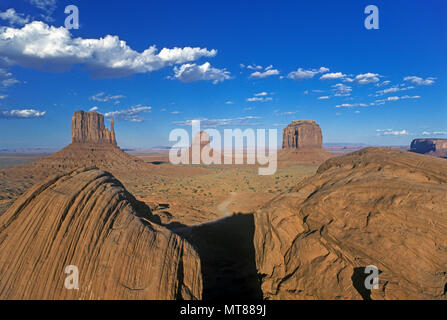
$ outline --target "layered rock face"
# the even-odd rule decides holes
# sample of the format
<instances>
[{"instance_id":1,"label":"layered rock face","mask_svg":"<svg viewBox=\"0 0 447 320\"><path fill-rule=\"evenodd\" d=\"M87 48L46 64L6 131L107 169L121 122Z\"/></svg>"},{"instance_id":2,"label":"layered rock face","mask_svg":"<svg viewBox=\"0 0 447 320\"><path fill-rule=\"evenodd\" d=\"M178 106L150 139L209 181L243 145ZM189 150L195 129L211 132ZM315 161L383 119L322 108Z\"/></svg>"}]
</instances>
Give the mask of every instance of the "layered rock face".
<instances>
[{"instance_id":1,"label":"layered rock face","mask_svg":"<svg viewBox=\"0 0 447 320\"><path fill-rule=\"evenodd\" d=\"M262 289L265 299L447 299L447 235L447 160L389 149L368 148L345 156L330 159L320 166L316 175L303 181L288 193L280 196L255 214L255 234L254 239L257 269L262 278ZM370 265L377 266L380 271L378 289L369 290L364 286L365 268Z\"/></svg>"},{"instance_id":2,"label":"layered rock face","mask_svg":"<svg viewBox=\"0 0 447 320\"><path fill-rule=\"evenodd\" d=\"M202 290L200 260L194 249L187 242L168 230L151 222L151 211L143 204L135 200L111 174L95 169L80 169L75 171L55 176L35 186L18 199L0 218L0 299L164 299L200 299ZM69 274L65 274L67 266L76 266L79 271L79 290L68 290L65 285Z\"/></svg>"},{"instance_id":3,"label":"layered rock face","mask_svg":"<svg viewBox=\"0 0 447 320\"><path fill-rule=\"evenodd\" d=\"M331 157L331 154L322 149L322 131L319 125L315 121L309 120L298 120L293 122L283 130L283 140L282 149L278 156L279 164L281 165L298 164L296 163L305 164L320 164Z\"/></svg>"},{"instance_id":4,"label":"layered rock face","mask_svg":"<svg viewBox=\"0 0 447 320\"><path fill-rule=\"evenodd\" d=\"M314 121L310 120L296 120L298 121L293 121L290 125L283 129L283 149L292 148L290 149L307 148L322 148L322 133L321 129L318 124Z\"/></svg>"},{"instance_id":5,"label":"layered rock face","mask_svg":"<svg viewBox=\"0 0 447 320\"><path fill-rule=\"evenodd\" d=\"M93 112L76 111L72 118L72 143L104 144L118 145L115 138L114 125L113 118L111 121L111 129L109 130L105 128L104 121L104 116L100 114Z\"/></svg>"},{"instance_id":6,"label":"layered rock face","mask_svg":"<svg viewBox=\"0 0 447 320\"><path fill-rule=\"evenodd\" d=\"M413 152L423 154L427 154L442 157L447 157L447 139L416 139L412 141L410 151Z\"/></svg>"}]
</instances>

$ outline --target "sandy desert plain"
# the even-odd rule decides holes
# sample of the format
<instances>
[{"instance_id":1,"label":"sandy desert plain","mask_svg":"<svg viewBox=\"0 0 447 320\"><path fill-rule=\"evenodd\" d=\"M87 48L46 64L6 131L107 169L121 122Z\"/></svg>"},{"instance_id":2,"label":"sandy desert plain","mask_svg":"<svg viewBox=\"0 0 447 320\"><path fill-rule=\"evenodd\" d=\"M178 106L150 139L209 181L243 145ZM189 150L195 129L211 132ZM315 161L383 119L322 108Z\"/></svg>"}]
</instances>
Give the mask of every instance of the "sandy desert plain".
<instances>
[{"instance_id":1,"label":"sandy desert plain","mask_svg":"<svg viewBox=\"0 0 447 320\"><path fill-rule=\"evenodd\" d=\"M72 118L72 144L55 153L1 153L0 158L0 299L195 299L214 300L227 298L258 299L445 299L447 292L447 217L445 195L447 191L447 162L441 140L432 140L432 149L422 148L425 154L417 154L419 143L426 147L427 141L413 143L411 153L404 148L377 148L358 146L334 146L322 149L322 130L315 121L293 121L283 132L283 147L278 153L278 171L272 176L260 176L255 165L171 165L166 151L123 151L118 147L114 130L105 128L103 116L97 113L77 111ZM64 285L66 265L79 267L79 290L68 290ZM373 265L380 271L377 288L365 289L366 268Z\"/></svg>"}]
</instances>

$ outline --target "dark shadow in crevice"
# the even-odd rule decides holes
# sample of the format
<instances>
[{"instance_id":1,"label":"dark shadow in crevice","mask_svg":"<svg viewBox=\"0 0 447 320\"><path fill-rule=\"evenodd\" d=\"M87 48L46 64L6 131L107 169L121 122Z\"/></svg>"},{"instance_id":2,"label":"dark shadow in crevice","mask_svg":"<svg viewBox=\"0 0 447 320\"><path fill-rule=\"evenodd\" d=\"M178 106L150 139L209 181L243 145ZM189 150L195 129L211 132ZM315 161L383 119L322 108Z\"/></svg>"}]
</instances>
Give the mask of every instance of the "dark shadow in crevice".
<instances>
[{"instance_id":1,"label":"dark shadow in crevice","mask_svg":"<svg viewBox=\"0 0 447 320\"><path fill-rule=\"evenodd\" d=\"M262 300L263 296L262 294L260 280L257 273L253 240L254 232L254 218L252 214L237 214L224 219L194 227L181 227L176 223L172 225L177 227L172 230L184 238L194 246L200 256L203 282L203 300L218 300L228 298L239 300Z\"/></svg>"},{"instance_id":2,"label":"dark shadow in crevice","mask_svg":"<svg viewBox=\"0 0 447 320\"><path fill-rule=\"evenodd\" d=\"M354 268L354 272L351 278L354 287L362 297L365 300L372 300L371 295L371 290L366 288L365 283L366 278L372 274L370 273L365 273L366 267L356 267L358 268ZM382 273L381 269L378 274Z\"/></svg>"}]
</instances>

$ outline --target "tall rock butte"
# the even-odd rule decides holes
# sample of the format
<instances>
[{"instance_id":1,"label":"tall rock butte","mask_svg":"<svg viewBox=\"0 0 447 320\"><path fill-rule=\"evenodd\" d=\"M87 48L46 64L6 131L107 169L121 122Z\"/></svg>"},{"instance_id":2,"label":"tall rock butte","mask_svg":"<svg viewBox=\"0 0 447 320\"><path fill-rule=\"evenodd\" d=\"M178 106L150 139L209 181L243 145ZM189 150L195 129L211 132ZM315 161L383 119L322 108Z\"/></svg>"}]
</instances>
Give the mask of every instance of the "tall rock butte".
<instances>
[{"instance_id":1,"label":"tall rock butte","mask_svg":"<svg viewBox=\"0 0 447 320\"><path fill-rule=\"evenodd\" d=\"M447 158L447 139L416 139L411 142L410 151L413 152L423 154L427 154L435 156Z\"/></svg>"},{"instance_id":2,"label":"tall rock butte","mask_svg":"<svg viewBox=\"0 0 447 320\"><path fill-rule=\"evenodd\" d=\"M104 121L104 116L100 114L93 112L76 111L72 118L72 143L106 144L117 145L114 129L114 119L111 120L111 129L109 130L105 128Z\"/></svg>"},{"instance_id":3,"label":"tall rock butte","mask_svg":"<svg viewBox=\"0 0 447 320\"><path fill-rule=\"evenodd\" d=\"M314 120L295 120L283 130L283 136L282 151L279 153L278 158L280 164L295 164L299 163L304 164L320 164L331 157L331 154L322 148L323 141L321 128Z\"/></svg>"},{"instance_id":4,"label":"tall rock butte","mask_svg":"<svg viewBox=\"0 0 447 320\"><path fill-rule=\"evenodd\" d=\"M292 149L307 148L322 148L322 132L320 127L315 121L311 120L296 120L289 125L283 129L283 149L292 148Z\"/></svg>"}]
</instances>

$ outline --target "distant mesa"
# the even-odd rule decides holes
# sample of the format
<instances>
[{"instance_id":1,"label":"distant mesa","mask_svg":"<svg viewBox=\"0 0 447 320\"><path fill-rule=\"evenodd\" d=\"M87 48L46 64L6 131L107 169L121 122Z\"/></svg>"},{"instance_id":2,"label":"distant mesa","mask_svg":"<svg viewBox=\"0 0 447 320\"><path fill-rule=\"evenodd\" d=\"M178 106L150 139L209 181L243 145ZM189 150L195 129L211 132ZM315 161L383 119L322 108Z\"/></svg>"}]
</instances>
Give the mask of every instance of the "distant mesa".
<instances>
[{"instance_id":1,"label":"distant mesa","mask_svg":"<svg viewBox=\"0 0 447 320\"><path fill-rule=\"evenodd\" d=\"M110 144L117 145L114 129L114 121L115 120L111 119L111 129L109 130L105 128L104 121L104 116L95 112L76 111L72 118L72 143L79 143L102 144Z\"/></svg>"},{"instance_id":2,"label":"distant mesa","mask_svg":"<svg viewBox=\"0 0 447 320\"><path fill-rule=\"evenodd\" d=\"M411 144L410 151L415 153L426 154L441 157L447 158L447 139L414 139Z\"/></svg>"},{"instance_id":3,"label":"distant mesa","mask_svg":"<svg viewBox=\"0 0 447 320\"><path fill-rule=\"evenodd\" d=\"M322 148L322 131L319 125L315 121L311 120L295 120L289 125L283 129L283 142L282 149L316 148Z\"/></svg>"},{"instance_id":4,"label":"distant mesa","mask_svg":"<svg viewBox=\"0 0 447 320\"><path fill-rule=\"evenodd\" d=\"M278 158L280 164L320 164L333 156L322 148L323 141L321 128L314 120L295 120L283 130L283 136L282 151L279 153Z\"/></svg>"}]
</instances>

